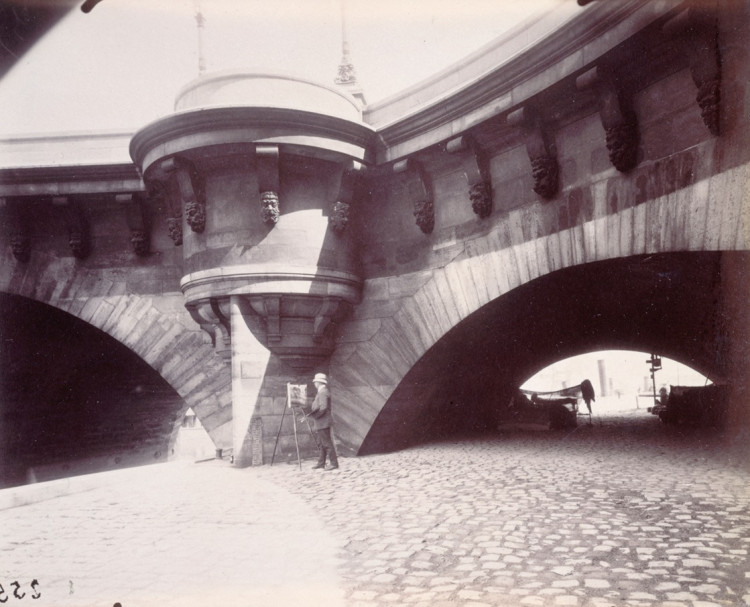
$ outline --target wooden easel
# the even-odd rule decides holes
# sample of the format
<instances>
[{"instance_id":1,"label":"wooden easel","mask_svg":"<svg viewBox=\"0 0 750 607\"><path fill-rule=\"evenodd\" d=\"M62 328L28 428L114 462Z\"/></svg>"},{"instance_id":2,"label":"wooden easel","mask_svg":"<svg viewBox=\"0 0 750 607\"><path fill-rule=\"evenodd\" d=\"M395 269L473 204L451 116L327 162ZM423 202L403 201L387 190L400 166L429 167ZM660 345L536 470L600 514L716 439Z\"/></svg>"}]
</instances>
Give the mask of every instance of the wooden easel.
<instances>
[{"instance_id":1,"label":"wooden easel","mask_svg":"<svg viewBox=\"0 0 750 607\"><path fill-rule=\"evenodd\" d=\"M293 426L296 450L299 469L301 470L301 460L299 448L297 424L297 414L301 414L311 436L317 444L317 438L310 425L307 416L304 412L301 405L294 403L293 394L293 384L287 382L287 396L286 403L283 410L280 423L275 442L271 461L271 465L273 465L279 439L287 409L292 409Z\"/></svg>"}]
</instances>

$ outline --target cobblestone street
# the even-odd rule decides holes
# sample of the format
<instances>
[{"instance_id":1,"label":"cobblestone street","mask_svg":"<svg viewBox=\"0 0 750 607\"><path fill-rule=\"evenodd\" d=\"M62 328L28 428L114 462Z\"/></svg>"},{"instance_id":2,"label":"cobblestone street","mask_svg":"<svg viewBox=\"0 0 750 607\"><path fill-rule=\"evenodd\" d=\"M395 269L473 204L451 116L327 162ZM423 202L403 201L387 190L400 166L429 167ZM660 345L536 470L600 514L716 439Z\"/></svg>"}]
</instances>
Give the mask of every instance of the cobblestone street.
<instances>
[{"instance_id":1,"label":"cobblestone street","mask_svg":"<svg viewBox=\"0 0 750 607\"><path fill-rule=\"evenodd\" d=\"M682 606L741 605L750 603L750 488L747 470L715 446L715 441L696 432L683 437L644 412L638 417L596 419L593 427L583 425L570 435L541 432L511 432L481 441L436 444L390 455L344 460L341 470L328 473L306 470L301 477L277 467L261 473L318 506L326 526L343 546L342 558L348 605L499 605Z\"/></svg>"},{"instance_id":2,"label":"cobblestone street","mask_svg":"<svg viewBox=\"0 0 750 607\"><path fill-rule=\"evenodd\" d=\"M310 470L312 462L236 470L224 462L149 467L91 490L0 511L0 576L9 604L62 605L210 605L483 606L739 606L750 603L750 487L747 466L719 446L716 440L698 432L681 434L644 412L627 416L599 418L569 434L510 430L482 439L431 444L392 454L342 460L339 471Z\"/></svg>"}]
</instances>

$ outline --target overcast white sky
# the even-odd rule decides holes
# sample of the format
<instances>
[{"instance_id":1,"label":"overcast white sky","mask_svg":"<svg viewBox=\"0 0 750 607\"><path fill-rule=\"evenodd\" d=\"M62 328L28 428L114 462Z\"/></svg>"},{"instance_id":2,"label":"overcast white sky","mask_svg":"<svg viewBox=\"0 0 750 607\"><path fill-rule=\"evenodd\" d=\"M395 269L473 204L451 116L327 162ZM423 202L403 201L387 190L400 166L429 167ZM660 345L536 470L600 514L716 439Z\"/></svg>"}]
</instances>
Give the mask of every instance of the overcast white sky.
<instances>
[{"instance_id":1,"label":"overcast white sky","mask_svg":"<svg viewBox=\"0 0 750 607\"><path fill-rule=\"evenodd\" d=\"M196 0L102 0L89 15L75 9L28 53L0 83L0 135L20 133L136 129L171 111L176 92L198 75ZM568 0L347 0L348 29L352 58L369 103L391 95L463 58L527 17ZM331 84L341 58L341 0L201 0L201 9L206 21L204 36L207 71L249 67L294 74Z\"/></svg>"},{"instance_id":2,"label":"overcast white sky","mask_svg":"<svg viewBox=\"0 0 750 607\"><path fill-rule=\"evenodd\" d=\"M614 350L587 353L555 363L537 374L524 383L523 389L542 391L553 391L563 388L563 382L567 386L579 385L584 379L589 379L595 387L596 394L600 394L599 360L603 360L607 381L611 380L613 389L618 389L629 395L634 394L646 387L651 391L650 366L647 362L651 354L633 351ZM683 385L700 386L705 384L707 378L696 371L674 360L662 357L662 369L656 372L655 380L657 392L662 385Z\"/></svg>"}]
</instances>

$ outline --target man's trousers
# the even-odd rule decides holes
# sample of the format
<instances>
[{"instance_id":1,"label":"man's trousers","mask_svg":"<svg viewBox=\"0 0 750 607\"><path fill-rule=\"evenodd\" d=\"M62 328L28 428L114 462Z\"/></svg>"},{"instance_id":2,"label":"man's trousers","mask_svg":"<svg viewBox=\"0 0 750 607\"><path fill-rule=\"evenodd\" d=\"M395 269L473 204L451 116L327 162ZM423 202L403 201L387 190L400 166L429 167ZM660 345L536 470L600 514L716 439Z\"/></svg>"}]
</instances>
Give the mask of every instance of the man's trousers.
<instances>
[{"instance_id":1,"label":"man's trousers","mask_svg":"<svg viewBox=\"0 0 750 607\"><path fill-rule=\"evenodd\" d=\"M320 448L320 453L318 461L318 465L325 466L326 458L328 457L331 466L338 466L338 461L336 452L331 437L331 431L330 427L317 430L316 432Z\"/></svg>"}]
</instances>

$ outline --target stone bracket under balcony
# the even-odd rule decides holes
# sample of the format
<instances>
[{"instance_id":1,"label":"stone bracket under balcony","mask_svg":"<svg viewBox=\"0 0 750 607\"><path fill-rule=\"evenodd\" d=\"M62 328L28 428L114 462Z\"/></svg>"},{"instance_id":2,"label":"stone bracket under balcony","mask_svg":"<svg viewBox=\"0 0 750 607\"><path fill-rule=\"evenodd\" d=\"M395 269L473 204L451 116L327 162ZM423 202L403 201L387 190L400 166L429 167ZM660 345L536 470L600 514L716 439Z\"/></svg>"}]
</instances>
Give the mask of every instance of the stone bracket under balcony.
<instances>
[{"instance_id":1,"label":"stone bracket under balcony","mask_svg":"<svg viewBox=\"0 0 750 607\"><path fill-rule=\"evenodd\" d=\"M207 334L211 337L212 343L217 353L227 362L231 362L231 339L229 298L207 298L188 305L187 309L191 316Z\"/></svg>"},{"instance_id":2,"label":"stone bracket under balcony","mask_svg":"<svg viewBox=\"0 0 750 607\"><path fill-rule=\"evenodd\" d=\"M210 335L217 352L227 360L231 358L230 298L238 295L250 305L246 307L260 322L247 322L248 326L259 342L297 371L307 372L330 356L335 346L335 325L348 315L353 305L359 302L362 287L360 278L352 274L310 268L309 271L290 272L281 267L236 266L198 272L185 276L180 284L187 301L186 306L194 320Z\"/></svg>"},{"instance_id":3,"label":"stone bracket under balcony","mask_svg":"<svg viewBox=\"0 0 750 607\"><path fill-rule=\"evenodd\" d=\"M256 294L241 297L247 301L252 312L261 322L247 322L248 326L259 341L274 354L289 364L295 371L306 372L327 359L334 350L335 342L334 326L349 314L351 307L350 303L341 298L304 295ZM211 298L188 304L187 308L193 318L210 337L217 353L227 362L231 362L230 296Z\"/></svg>"}]
</instances>

